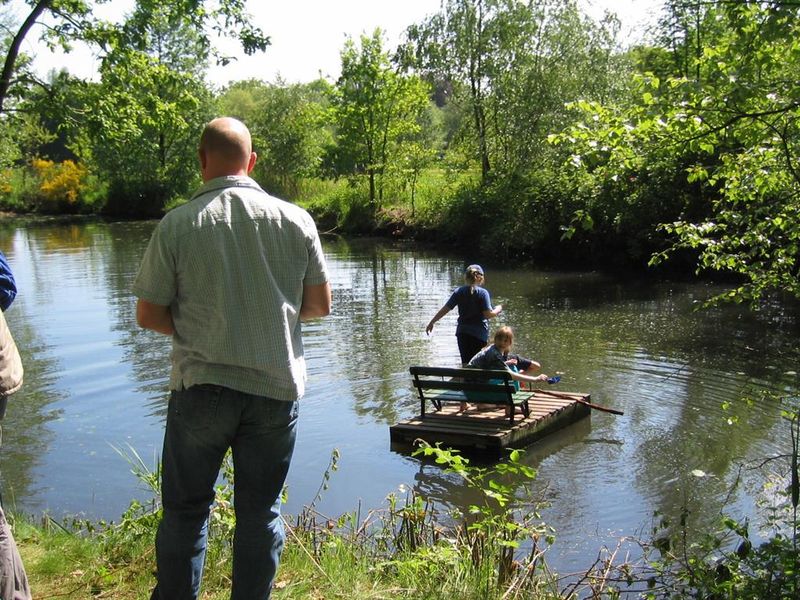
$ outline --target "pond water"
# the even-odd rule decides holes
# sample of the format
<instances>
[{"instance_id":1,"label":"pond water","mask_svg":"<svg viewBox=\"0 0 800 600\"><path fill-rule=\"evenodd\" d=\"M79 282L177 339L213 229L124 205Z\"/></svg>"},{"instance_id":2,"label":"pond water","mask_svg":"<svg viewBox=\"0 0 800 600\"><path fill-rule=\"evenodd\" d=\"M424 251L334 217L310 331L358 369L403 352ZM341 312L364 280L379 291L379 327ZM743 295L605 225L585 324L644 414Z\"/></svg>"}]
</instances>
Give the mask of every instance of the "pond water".
<instances>
[{"instance_id":1,"label":"pond water","mask_svg":"<svg viewBox=\"0 0 800 600\"><path fill-rule=\"evenodd\" d=\"M493 325L508 324L516 330L516 350L540 360L546 373L563 372L559 390L589 392L593 401L625 411L622 417L601 412L527 449L524 460L539 471L535 487L550 503L542 517L556 529L557 540L549 555L553 566L564 573L591 564L602 545L613 547L618 539L648 532L655 512L676 516L687 502L694 524L711 523L721 512L758 519L756 504L760 471L750 469L751 462L786 451L789 431L776 401L761 397L767 390L793 396L797 386L799 307L777 301L756 315L736 306L695 311L704 300L722 289L708 284L625 281L592 273L547 272L486 263L486 286L506 310ZM26 385L9 402L0 454L4 504L25 513L116 520L132 500L152 497L132 473L129 457L136 453L152 469L160 453L167 396L169 339L136 327L131 284L155 222L30 222L7 220L0 225L0 244L14 270L20 294L6 315L22 352L26 370ZM333 518L349 511L385 507L387 494L413 488L440 502L461 508L472 500L456 478L390 447L388 425L419 412L408 374L409 364L457 365L453 312L427 337L424 326L462 279L463 266L481 259L372 240L325 241L334 295L334 314L304 327L310 382L302 403L298 443L290 474L287 513L294 514L315 498L334 449L342 456L316 508Z\"/></svg>"}]
</instances>

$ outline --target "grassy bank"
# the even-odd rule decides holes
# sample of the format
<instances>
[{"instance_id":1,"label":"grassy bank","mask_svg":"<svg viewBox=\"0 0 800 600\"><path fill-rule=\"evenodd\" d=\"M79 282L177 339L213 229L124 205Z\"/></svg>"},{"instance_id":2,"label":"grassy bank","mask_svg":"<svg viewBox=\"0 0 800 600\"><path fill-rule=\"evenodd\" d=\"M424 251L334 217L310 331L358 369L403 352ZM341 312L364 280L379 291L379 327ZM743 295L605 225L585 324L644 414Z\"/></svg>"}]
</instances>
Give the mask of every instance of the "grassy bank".
<instances>
[{"instance_id":1,"label":"grassy bank","mask_svg":"<svg viewBox=\"0 0 800 600\"><path fill-rule=\"evenodd\" d=\"M314 534L291 527L273 597L289 599L426 598L541 598L560 597L542 590L534 592L528 584L525 592L504 596L502 589L487 585L479 572L466 567L470 562L462 551L448 543L388 556L366 550L362 541L340 532L327 532L322 527ZM148 597L154 581L153 538L123 542L106 533L89 536L22 524L17 520L16 533L35 599L45 598L140 600ZM206 600L229 599L229 553L210 552L206 566L202 597Z\"/></svg>"},{"instance_id":2,"label":"grassy bank","mask_svg":"<svg viewBox=\"0 0 800 600\"><path fill-rule=\"evenodd\" d=\"M318 496L297 516L286 518L287 542L273 597L290 599L329 598L428 598L433 599L550 598L560 597L544 562L539 544L548 534L528 500L518 499L534 473L519 462L518 453L492 471L468 467L468 461L454 452L426 449L446 466L463 477L466 485L485 490L485 504L473 507L468 516L446 513L412 492L402 497L388 496L386 508L350 513L332 519L317 513L315 506L337 464L338 452L333 453ZM36 598L112 598L119 600L146 598L154 582L154 537L159 515L159 506L133 503L118 523L58 522L46 518L38 525L17 517L14 522L15 533ZM210 521L209 542L202 596L205 600L228 598L232 535L235 522L232 509L231 464L225 466L225 483L219 486ZM157 489L157 476L142 472L139 476ZM516 550L523 546L527 549L519 556Z\"/></svg>"}]
</instances>

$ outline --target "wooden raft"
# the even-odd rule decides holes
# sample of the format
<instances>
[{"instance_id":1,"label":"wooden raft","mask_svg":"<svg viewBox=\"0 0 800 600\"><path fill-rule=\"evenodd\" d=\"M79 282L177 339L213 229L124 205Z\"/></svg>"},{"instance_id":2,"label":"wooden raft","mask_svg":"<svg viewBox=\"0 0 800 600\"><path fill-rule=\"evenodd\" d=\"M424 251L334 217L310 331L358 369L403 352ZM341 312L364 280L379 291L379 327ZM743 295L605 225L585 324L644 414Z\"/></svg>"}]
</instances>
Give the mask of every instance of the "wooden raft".
<instances>
[{"instance_id":1,"label":"wooden raft","mask_svg":"<svg viewBox=\"0 0 800 600\"><path fill-rule=\"evenodd\" d=\"M426 413L390 426L391 443L402 447L413 446L416 439L422 439L431 444L441 443L442 446L481 451L500 451L506 448L519 448L529 445L549 434L589 416L591 409L582 402L591 402L589 394L559 391L557 396L544 389L521 392L528 395L529 416L519 416L511 424L502 406L481 409L475 404L470 403L466 412L461 413L457 405L443 405L439 411Z\"/></svg>"}]
</instances>

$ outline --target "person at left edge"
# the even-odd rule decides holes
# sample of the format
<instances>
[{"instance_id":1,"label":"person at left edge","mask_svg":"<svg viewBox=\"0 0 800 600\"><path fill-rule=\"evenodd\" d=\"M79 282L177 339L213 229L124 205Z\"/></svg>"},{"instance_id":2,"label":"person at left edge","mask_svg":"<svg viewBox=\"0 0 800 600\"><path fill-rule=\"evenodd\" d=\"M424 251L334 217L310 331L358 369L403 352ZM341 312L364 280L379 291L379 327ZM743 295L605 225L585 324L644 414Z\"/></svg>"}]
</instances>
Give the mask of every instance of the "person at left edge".
<instances>
[{"instance_id":1,"label":"person at left edge","mask_svg":"<svg viewBox=\"0 0 800 600\"><path fill-rule=\"evenodd\" d=\"M4 257L0 252L0 298L2 302L2 311L0 311L0 420L4 419L9 398L23 386L24 370L19 352L3 313L9 306L16 295L16 287L12 273ZM9 524L2 507L2 499L0 499L0 600L30 600L32 597L25 569Z\"/></svg>"},{"instance_id":2,"label":"person at left edge","mask_svg":"<svg viewBox=\"0 0 800 600\"><path fill-rule=\"evenodd\" d=\"M249 176L256 160L247 126L235 119L223 117L208 122L200 138L199 155L203 183L188 203L167 213L154 231L134 284L139 326L172 336L171 390L164 439L162 475L163 516L156 535L157 582L151 600L196 600L199 596L206 546L209 511L214 498L214 486L227 449L233 449L235 525L231 600L262 600L269 599L285 538L280 513L280 498L294 448L299 398L303 395L306 376L300 321L328 315L332 304L326 264L315 224L306 210L268 195Z\"/></svg>"}]
</instances>

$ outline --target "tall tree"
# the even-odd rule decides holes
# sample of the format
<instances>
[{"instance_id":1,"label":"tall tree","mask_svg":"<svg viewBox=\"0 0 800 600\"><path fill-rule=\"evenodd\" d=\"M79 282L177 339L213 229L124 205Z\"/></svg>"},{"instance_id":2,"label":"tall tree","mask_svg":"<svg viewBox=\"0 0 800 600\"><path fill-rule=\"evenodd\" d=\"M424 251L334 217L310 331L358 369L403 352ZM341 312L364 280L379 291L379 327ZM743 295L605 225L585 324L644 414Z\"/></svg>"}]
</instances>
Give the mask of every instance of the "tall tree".
<instances>
[{"instance_id":1,"label":"tall tree","mask_svg":"<svg viewBox=\"0 0 800 600\"><path fill-rule=\"evenodd\" d=\"M233 83L221 92L217 100L221 114L238 117L249 125L258 159L253 175L265 189L274 194L292 199L297 197L301 190L303 180L319 174L324 148L332 143L332 127L329 107L331 94L331 84L323 80L305 84L287 84L280 79L271 84L252 79Z\"/></svg>"},{"instance_id":2,"label":"tall tree","mask_svg":"<svg viewBox=\"0 0 800 600\"><path fill-rule=\"evenodd\" d=\"M341 75L337 82L334 104L337 115L339 151L347 158L353 173L366 173L369 185L369 202L374 214L380 208L383 192L382 177L401 140L418 129L418 120L427 107L427 88L418 77L403 75L392 68L388 54L383 50L382 33L377 29L371 37L361 35L360 48L349 38L341 54L342 64Z\"/></svg>"},{"instance_id":3,"label":"tall tree","mask_svg":"<svg viewBox=\"0 0 800 600\"><path fill-rule=\"evenodd\" d=\"M319 94L315 84L300 84L288 85L278 82L268 88L264 98L263 111L254 118L253 125L260 143L260 159L257 165L257 173L272 193L295 198L300 190L301 181L318 173L324 146L330 144L331 134L329 122L328 100L331 92ZM322 82L326 89L330 84Z\"/></svg>"},{"instance_id":4,"label":"tall tree","mask_svg":"<svg viewBox=\"0 0 800 600\"><path fill-rule=\"evenodd\" d=\"M443 81L460 86L464 86L468 93L483 179L487 179L491 167L488 146L486 101L489 91L485 62L491 51L490 29L488 23L495 0L443 0L442 11L421 24L411 26L408 31L409 40L416 46L414 63L436 81Z\"/></svg>"},{"instance_id":5,"label":"tall tree","mask_svg":"<svg viewBox=\"0 0 800 600\"><path fill-rule=\"evenodd\" d=\"M506 2L497 5L491 23L492 52L484 59L491 93L485 103L489 108L489 145L496 168L507 174L539 168L548 156L546 138L549 133L561 130L573 118L564 104L580 99L597 100L609 99L620 92L616 82L622 70L614 57L617 20L610 16L599 24L582 14L573 0L559 2L537 3Z\"/></svg>"},{"instance_id":6,"label":"tall tree","mask_svg":"<svg viewBox=\"0 0 800 600\"><path fill-rule=\"evenodd\" d=\"M198 132L213 113L213 101L203 79L205 68L205 39L197 33L190 19L179 19L167 8L140 5L117 31L101 64L101 82L90 88L91 111L87 123L92 149L92 157L111 185L107 209L115 214L158 215L166 203L185 195L196 179L195 149Z\"/></svg>"},{"instance_id":7,"label":"tall tree","mask_svg":"<svg viewBox=\"0 0 800 600\"><path fill-rule=\"evenodd\" d=\"M53 8L54 0L40 0L31 4L31 10L20 26L10 37L8 45L4 48L5 52L5 58L0 76L0 114L4 109L4 105L12 85L16 82L14 78L22 44L24 40L41 16ZM80 18L85 17L86 10L84 6L77 5L74 7L75 15ZM12 0L1 0L0 6L6 5Z\"/></svg>"},{"instance_id":8,"label":"tall tree","mask_svg":"<svg viewBox=\"0 0 800 600\"><path fill-rule=\"evenodd\" d=\"M444 83L452 92L447 101L462 104L471 114L471 124L484 184L493 170L512 171L519 165L529 166L542 152L547 133L563 125L567 114L563 107L565 102L583 97L606 97L614 87L615 64L612 58L618 22L610 17L598 25L581 14L574 0L519 2L515 0L446 0L440 13L408 29L409 45L400 52L404 63L416 69L431 81Z\"/></svg>"}]
</instances>

